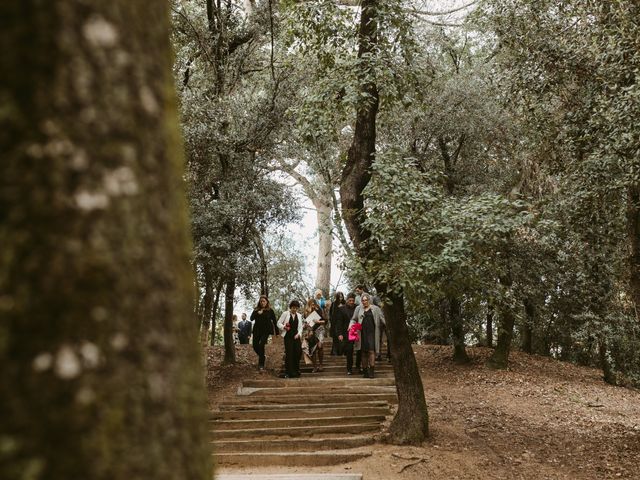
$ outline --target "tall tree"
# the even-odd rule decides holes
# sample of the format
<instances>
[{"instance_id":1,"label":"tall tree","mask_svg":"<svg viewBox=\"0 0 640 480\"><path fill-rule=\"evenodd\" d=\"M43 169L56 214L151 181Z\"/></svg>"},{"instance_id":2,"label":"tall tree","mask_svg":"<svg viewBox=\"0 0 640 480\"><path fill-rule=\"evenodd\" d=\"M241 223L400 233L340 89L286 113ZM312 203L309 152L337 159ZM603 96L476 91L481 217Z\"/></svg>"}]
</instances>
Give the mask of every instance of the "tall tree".
<instances>
[{"instance_id":1,"label":"tall tree","mask_svg":"<svg viewBox=\"0 0 640 480\"><path fill-rule=\"evenodd\" d=\"M364 225L366 218L363 192L371 178L371 169L376 150L376 120L379 104L379 95L372 63L378 42L378 10L380 6L377 0L362 0L358 39L358 49L360 88L360 100L357 104L356 119L352 143L349 149L341 180L340 191L344 220L360 262L374 261L379 252L375 245L367 242L371 234ZM393 354L393 364L399 401L398 411L389 428L389 441L399 444L421 443L428 434L428 415L422 382L409 337L402 291L388 289L386 284L378 282L376 287L386 298L384 305L389 340Z\"/></svg>"},{"instance_id":2,"label":"tall tree","mask_svg":"<svg viewBox=\"0 0 640 480\"><path fill-rule=\"evenodd\" d=\"M183 165L171 70L167 2L93 1L40 2L31 0L8 0L0 3L0 40L5 49L0 60L0 96L3 106L0 116L0 241L3 253L0 257L0 382L3 431L0 452L0 476L4 479L207 479L212 477L202 376L193 317L189 235L182 179Z\"/></svg>"}]
</instances>

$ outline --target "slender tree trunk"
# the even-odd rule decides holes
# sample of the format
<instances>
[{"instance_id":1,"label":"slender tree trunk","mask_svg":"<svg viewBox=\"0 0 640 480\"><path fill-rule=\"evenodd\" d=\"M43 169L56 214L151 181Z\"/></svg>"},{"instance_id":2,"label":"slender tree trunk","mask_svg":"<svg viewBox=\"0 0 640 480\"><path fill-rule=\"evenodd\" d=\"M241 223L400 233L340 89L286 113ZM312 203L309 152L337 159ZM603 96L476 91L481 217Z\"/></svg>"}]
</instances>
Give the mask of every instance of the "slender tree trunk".
<instances>
[{"instance_id":1,"label":"slender tree trunk","mask_svg":"<svg viewBox=\"0 0 640 480\"><path fill-rule=\"evenodd\" d=\"M508 368L508 360L510 352L513 335L513 331L515 323L515 315L511 306L502 301L499 304L498 312L500 321L498 329L498 337L496 347L491 358L489 359L488 364L491 368L504 369ZM509 274L500 279L505 289L510 289L512 285L512 279Z\"/></svg>"},{"instance_id":2,"label":"slender tree trunk","mask_svg":"<svg viewBox=\"0 0 640 480\"><path fill-rule=\"evenodd\" d=\"M363 0L361 4L361 15L358 39L359 45L358 56L361 60L361 91L360 101L357 107L355 128L353 140L348 152L347 159L342 175L340 189L344 220L358 258L362 260L381 254L378 247L366 246L363 242L371 236L363 224L367 214L364 210L363 191L371 177L370 169L375 155L376 127L376 119L378 108L378 92L375 82L368 74L368 58L376 54L377 28L376 12L378 8L378 0ZM421 380L408 334L403 295L389 290L386 285L379 284L375 286L380 294L386 295L385 309L387 324L387 330L393 353L392 357L399 401L398 410L389 428L389 442L400 444L419 444L428 434L428 413Z\"/></svg>"},{"instance_id":3,"label":"slender tree trunk","mask_svg":"<svg viewBox=\"0 0 640 480\"><path fill-rule=\"evenodd\" d=\"M269 297L268 274L268 265L264 249L264 245L262 240L261 235L257 228L253 227L253 237L256 248L260 262L260 294Z\"/></svg>"},{"instance_id":4,"label":"slender tree trunk","mask_svg":"<svg viewBox=\"0 0 640 480\"><path fill-rule=\"evenodd\" d=\"M493 346L493 329L494 307L492 303L488 303L487 307L486 322L486 339L487 347L492 348Z\"/></svg>"},{"instance_id":5,"label":"slender tree trunk","mask_svg":"<svg viewBox=\"0 0 640 480\"><path fill-rule=\"evenodd\" d=\"M629 261L629 267L630 271L629 280L631 295L635 305L637 319L639 317L640 301L640 187L629 187L627 197L627 230L630 248Z\"/></svg>"},{"instance_id":6,"label":"slender tree trunk","mask_svg":"<svg viewBox=\"0 0 640 480\"><path fill-rule=\"evenodd\" d=\"M331 269L332 257L332 205L323 201L313 201L316 211L318 226L319 243L317 267L316 287L322 290L328 298L330 294Z\"/></svg>"},{"instance_id":7,"label":"slender tree trunk","mask_svg":"<svg viewBox=\"0 0 640 480\"><path fill-rule=\"evenodd\" d=\"M522 350L530 355L533 351L532 347L533 339L532 331L535 324L536 308L533 302L529 299L525 299L524 303L526 318L523 326L522 337Z\"/></svg>"},{"instance_id":8,"label":"slender tree trunk","mask_svg":"<svg viewBox=\"0 0 640 480\"><path fill-rule=\"evenodd\" d=\"M193 309L193 289L188 222L183 187L183 164L172 77L167 2L137 2L128 0L43 2L31 0L0 1L0 97L3 103L0 118L0 273L0 409L2 416L0 479L68 480L73 479L211 479L212 471L205 396Z\"/></svg>"},{"instance_id":9,"label":"slender tree trunk","mask_svg":"<svg viewBox=\"0 0 640 480\"><path fill-rule=\"evenodd\" d=\"M224 346L225 352L224 359L224 363L228 364L231 363L235 363L235 347L233 339L233 313L235 289L235 273L232 273L226 283L225 296L224 334Z\"/></svg>"},{"instance_id":10,"label":"slender tree trunk","mask_svg":"<svg viewBox=\"0 0 640 480\"><path fill-rule=\"evenodd\" d=\"M212 307L211 318L211 335L210 342L211 346L215 346L216 332L216 328L217 318L219 310L219 302L222 289L224 285L223 279L220 279L216 287L216 291Z\"/></svg>"},{"instance_id":11,"label":"slender tree trunk","mask_svg":"<svg viewBox=\"0 0 640 480\"><path fill-rule=\"evenodd\" d=\"M603 371L603 377L606 383L613 385L617 385L617 379L610 361L608 354L608 349L607 344L605 338L601 336L598 343L600 365Z\"/></svg>"},{"instance_id":12,"label":"slender tree trunk","mask_svg":"<svg viewBox=\"0 0 640 480\"><path fill-rule=\"evenodd\" d=\"M213 277L211 272L211 268L207 265L203 266L204 288L205 292L203 298L203 304L201 322L201 331L203 332L202 345L206 345L207 335L210 326L213 301Z\"/></svg>"},{"instance_id":13,"label":"slender tree trunk","mask_svg":"<svg viewBox=\"0 0 640 480\"><path fill-rule=\"evenodd\" d=\"M454 362L460 364L469 363L470 359L467 354L465 346L465 342L464 327L461 309L461 303L459 299L453 296L451 296L447 299L449 315L449 321L454 350L453 357Z\"/></svg>"}]
</instances>

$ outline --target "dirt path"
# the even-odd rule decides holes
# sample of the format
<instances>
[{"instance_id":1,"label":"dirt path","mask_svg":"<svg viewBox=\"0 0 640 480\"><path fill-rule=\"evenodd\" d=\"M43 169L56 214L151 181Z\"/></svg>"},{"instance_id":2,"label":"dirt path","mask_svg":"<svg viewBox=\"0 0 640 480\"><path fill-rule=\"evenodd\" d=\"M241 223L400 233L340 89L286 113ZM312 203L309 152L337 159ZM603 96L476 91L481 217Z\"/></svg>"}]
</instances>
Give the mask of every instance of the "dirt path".
<instances>
[{"instance_id":1,"label":"dirt path","mask_svg":"<svg viewBox=\"0 0 640 480\"><path fill-rule=\"evenodd\" d=\"M421 370L429 409L431 438L420 447L404 447L376 444L373 457L336 467L289 469L261 469L261 473L278 472L288 473L321 471L330 472L362 472L365 480L400 478L409 480L442 479L561 479L640 478L640 391L604 385L599 371L517 352L513 354L509 371L492 371L483 366L490 350L482 348L469 348L474 363L463 367L454 365L449 359L451 353L448 347L416 346L414 350ZM210 405L214 405L226 395L234 393L242 378L257 378L260 374L254 369L254 353L243 346L238 352L239 364L232 367L217 367L220 351L209 352Z\"/></svg>"}]
</instances>

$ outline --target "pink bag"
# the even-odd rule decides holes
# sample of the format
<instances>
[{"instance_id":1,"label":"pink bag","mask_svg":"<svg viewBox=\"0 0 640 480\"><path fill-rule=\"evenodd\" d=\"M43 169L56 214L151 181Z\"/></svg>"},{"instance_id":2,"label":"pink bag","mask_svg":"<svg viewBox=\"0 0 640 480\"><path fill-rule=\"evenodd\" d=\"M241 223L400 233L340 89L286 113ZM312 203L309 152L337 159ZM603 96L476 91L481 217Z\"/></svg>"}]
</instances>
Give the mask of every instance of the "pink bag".
<instances>
[{"instance_id":1,"label":"pink bag","mask_svg":"<svg viewBox=\"0 0 640 480\"><path fill-rule=\"evenodd\" d=\"M358 341L359 339L359 332L362 328L361 324L357 323L355 323L349 328L348 335L348 340L351 341Z\"/></svg>"}]
</instances>

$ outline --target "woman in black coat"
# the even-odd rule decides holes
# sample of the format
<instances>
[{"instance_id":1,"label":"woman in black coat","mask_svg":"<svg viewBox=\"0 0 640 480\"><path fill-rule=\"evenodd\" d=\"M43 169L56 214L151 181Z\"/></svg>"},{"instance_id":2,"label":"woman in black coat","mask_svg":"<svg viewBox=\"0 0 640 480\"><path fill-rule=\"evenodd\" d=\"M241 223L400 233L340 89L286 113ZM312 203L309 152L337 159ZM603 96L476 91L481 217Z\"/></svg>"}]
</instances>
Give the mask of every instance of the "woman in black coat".
<instances>
[{"instance_id":1,"label":"woman in black coat","mask_svg":"<svg viewBox=\"0 0 640 480\"><path fill-rule=\"evenodd\" d=\"M276 319L275 314L270 305L268 298L263 295L259 297L259 301L250 318L254 323L252 332L253 336L253 348L258 356L259 361L258 365L260 370L263 370L265 366L265 347L271 334L276 335Z\"/></svg>"}]
</instances>

